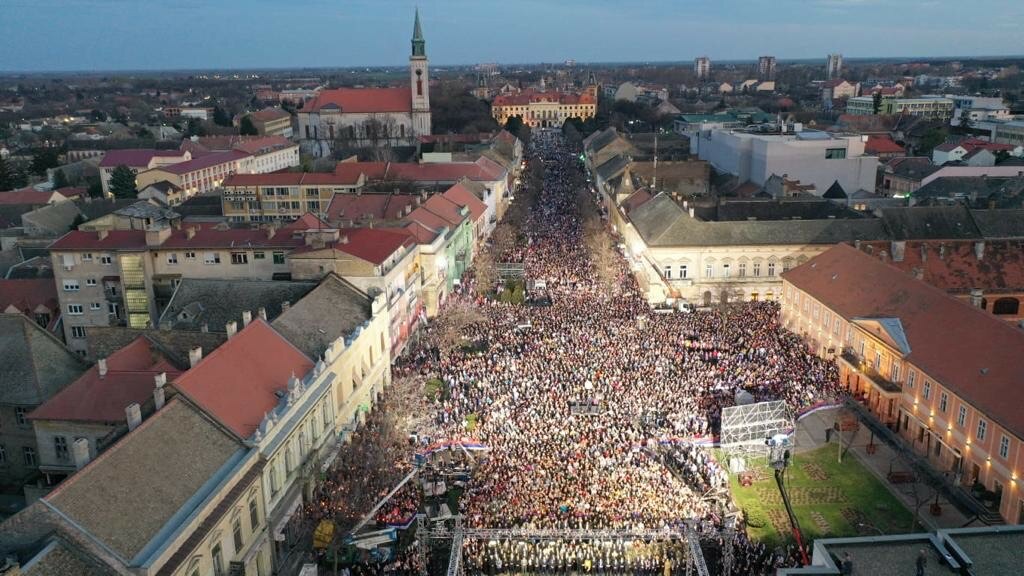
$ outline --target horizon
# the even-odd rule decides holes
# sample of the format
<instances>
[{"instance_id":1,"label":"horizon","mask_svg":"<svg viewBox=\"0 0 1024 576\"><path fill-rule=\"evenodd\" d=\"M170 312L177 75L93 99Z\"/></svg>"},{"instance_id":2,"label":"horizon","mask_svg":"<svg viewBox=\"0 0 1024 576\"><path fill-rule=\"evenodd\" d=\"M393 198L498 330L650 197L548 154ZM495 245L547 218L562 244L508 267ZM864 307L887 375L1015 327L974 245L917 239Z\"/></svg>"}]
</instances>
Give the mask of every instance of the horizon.
<instances>
[{"instance_id":1,"label":"horizon","mask_svg":"<svg viewBox=\"0 0 1024 576\"><path fill-rule=\"evenodd\" d=\"M705 54L714 62L743 63L771 54L781 62L825 60L828 53L841 53L846 60L1014 59L1024 50L1012 22L1024 20L1024 4L1000 0L976 0L983 13L985 6L1002 14L1001 23L988 19L971 26L975 11L963 15L953 0L911 0L895 7L878 0L695 0L684 9L666 0L651 0L624 8L608 0L570 0L551 7L538 0L524 0L511 7L502 3L443 0L419 6L429 58L436 67L464 67L483 62L507 66L557 64L573 59L580 65L685 64ZM281 6L271 0L181 0L172 4L123 0L9 0L0 33L8 45L0 51L0 75L32 74L383 68L405 66L416 3L410 0L350 0L339 7L328 0L311 0L300 6ZM886 10L886 22L917 18L916 28L877 25L879 8ZM747 23L746 15L771 6L758 23ZM504 28L503 41L495 42L492 27ZM865 45L882 54L866 55L857 50ZM958 27L947 27L951 15L957 15ZM985 24L985 36L968 32ZM788 14L798 13L802 22L794 24ZM681 60L677 52L693 54ZM310 11L323 12L309 19ZM898 51L912 56L892 56Z\"/></svg>"}]
</instances>

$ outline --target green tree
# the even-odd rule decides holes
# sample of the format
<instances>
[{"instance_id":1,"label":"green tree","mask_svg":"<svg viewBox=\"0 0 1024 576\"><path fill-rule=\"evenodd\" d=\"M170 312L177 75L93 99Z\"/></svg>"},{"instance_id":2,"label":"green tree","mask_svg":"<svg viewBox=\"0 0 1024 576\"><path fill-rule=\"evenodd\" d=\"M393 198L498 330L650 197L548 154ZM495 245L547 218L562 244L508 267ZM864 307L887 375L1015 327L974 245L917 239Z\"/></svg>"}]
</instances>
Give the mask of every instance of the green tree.
<instances>
[{"instance_id":1,"label":"green tree","mask_svg":"<svg viewBox=\"0 0 1024 576\"><path fill-rule=\"evenodd\" d=\"M103 196L102 185L99 177L90 177L88 180L88 184L87 193L90 197L95 198L102 198Z\"/></svg>"},{"instance_id":2,"label":"green tree","mask_svg":"<svg viewBox=\"0 0 1024 576\"><path fill-rule=\"evenodd\" d=\"M193 136L198 136L200 137L208 135L205 127L199 119L195 118L190 118L185 126L184 137L190 138Z\"/></svg>"},{"instance_id":3,"label":"green tree","mask_svg":"<svg viewBox=\"0 0 1024 576\"><path fill-rule=\"evenodd\" d=\"M15 167L4 158L0 157L0 191L8 191L15 188Z\"/></svg>"},{"instance_id":4,"label":"green tree","mask_svg":"<svg viewBox=\"0 0 1024 576\"><path fill-rule=\"evenodd\" d=\"M63 188L69 186L69 182L67 177L62 169L57 169L53 175L53 185L55 189Z\"/></svg>"},{"instance_id":5,"label":"green tree","mask_svg":"<svg viewBox=\"0 0 1024 576\"><path fill-rule=\"evenodd\" d=\"M35 152L30 165L30 169L32 173L38 176L45 176L47 169L59 167L59 156L57 150L50 148L45 148Z\"/></svg>"},{"instance_id":6,"label":"green tree","mask_svg":"<svg viewBox=\"0 0 1024 576\"><path fill-rule=\"evenodd\" d=\"M928 130L921 139L916 154L923 156L931 156L933 149L947 140L949 135L947 130L943 127L936 126Z\"/></svg>"},{"instance_id":7,"label":"green tree","mask_svg":"<svg viewBox=\"0 0 1024 576\"><path fill-rule=\"evenodd\" d=\"M214 115L213 119L214 123L220 126L231 127L232 125L232 118L230 114L225 110L219 106L214 106Z\"/></svg>"},{"instance_id":8,"label":"green tree","mask_svg":"<svg viewBox=\"0 0 1024 576\"><path fill-rule=\"evenodd\" d=\"M509 117L506 121L504 128L506 130L512 134L516 135L520 130L524 124L522 116L518 115L514 115Z\"/></svg>"},{"instance_id":9,"label":"green tree","mask_svg":"<svg viewBox=\"0 0 1024 576\"><path fill-rule=\"evenodd\" d=\"M258 132L249 114L241 118L240 127L240 135L257 135Z\"/></svg>"},{"instance_id":10,"label":"green tree","mask_svg":"<svg viewBox=\"0 0 1024 576\"><path fill-rule=\"evenodd\" d=\"M109 191L117 198L136 198L137 192L135 178L135 174L130 168L125 165L119 165L112 171L109 183Z\"/></svg>"},{"instance_id":11,"label":"green tree","mask_svg":"<svg viewBox=\"0 0 1024 576\"><path fill-rule=\"evenodd\" d=\"M882 106L882 95L880 91L876 91L873 95L873 104L872 102L873 110L873 114L878 116L881 112Z\"/></svg>"}]
</instances>

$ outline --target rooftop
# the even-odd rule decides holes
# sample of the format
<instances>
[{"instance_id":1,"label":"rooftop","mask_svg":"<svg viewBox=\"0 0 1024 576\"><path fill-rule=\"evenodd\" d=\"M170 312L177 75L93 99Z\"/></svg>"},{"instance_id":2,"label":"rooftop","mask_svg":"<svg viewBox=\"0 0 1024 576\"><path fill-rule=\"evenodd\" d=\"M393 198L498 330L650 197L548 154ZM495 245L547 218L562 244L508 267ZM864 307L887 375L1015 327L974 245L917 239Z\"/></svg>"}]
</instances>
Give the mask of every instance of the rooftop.
<instances>
[{"instance_id":1,"label":"rooftop","mask_svg":"<svg viewBox=\"0 0 1024 576\"><path fill-rule=\"evenodd\" d=\"M299 349L293 345L261 319L254 319L250 324L173 382L175 388L242 439L249 439L257 429L265 414L278 405L279 393L287 391L290 377L301 378L313 368L313 362Z\"/></svg>"},{"instance_id":2,"label":"rooftop","mask_svg":"<svg viewBox=\"0 0 1024 576\"><path fill-rule=\"evenodd\" d=\"M898 318L903 327L911 351L905 359L1018 436L1024 434L1024 415L1015 404L1006 402L1024 383L1024 372L1020 372L1017 358L1024 354L1024 332L951 296L849 245L838 245L806 263L783 274L784 279L848 320L856 318Z\"/></svg>"},{"instance_id":3,"label":"rooftop","mask_svg":"<svg viewBox=\"0 0 1024 576\"><path fill-rule=\"evenodd\" d=\"M101 168L106 167L112 168L122 165L137 169L146 169L154 157L169 158L183 158L184 152L176 150L134 149L108 150L99 165Z\"/></svg>"},{"instance_id":4,"label":"rooftop","mask_svg":"<svg viewBox=\"0 0 1024 576\"><path fill-rule=\"evenodd\" d=\"M902 260L892 260L890 242L870 242L861 244L861 250L866 251L871 247L871 254L880 255L885 250L887 262L907 273L920 272L924 282L948 292L967 293L972 289L982 289L988 292L1013 291L1024 291L1024 253L1016 241L986 241L983 245L982 258L977 258L975 241L942 242L941 241L906 241Z\"/></svg>"},{"instance_id":5,"label":"rooftop","mask_svg":"<svg viewBox=\"0 0 1024 576\"><path fill-rule=\"evenodd\" d=\"M41 404L76 379L86 370L87 366L59 340L40 326L33 320L19 314L0 314L0 403L30 406Z\"/></svg>"},{"instance_id":6,"label":"rooftop","mask_svg":"<svg viewBox=\"0 0 1024 576\"><path fill-rule=\"evenodd\" d=\"M294 304L316 287L315 282L203 279L186 278L181 281L160 317L159 324L176 331L201 331L204 324L210 332L224 334L227 322L236 321L241 326L243 312L250 311L255 319L261 307L266 311L268 320L272 320L281 314L284 301Z\"/></svg>"},{"instance_id":7,"label":"rooftop","mask_svg":"<svg viewBox=\"0 0 1024 576\"><path fill-rule=\"evenodd\" d=\"M393 88L344 88L321 90L314 99L304 106L300 113L319 112L325 109L336 109L342 113L368 113L409 112L412 108L412 95L409 87L395 87Z\"/></svg>"},{"instance_id":8,"label":"rooftop","mask_svg":"<svg viewBox=\"0 0 1024 576\"><path fill-rule=\"evenodd\" d=\"M361 327L371 319L371 299L362 291L347 281L332 273L325 277L318 286L272 321L272 326L282 335L312 359L321 358L328 346L340 337L355 337Z\"/></svg>"}]
</instances>

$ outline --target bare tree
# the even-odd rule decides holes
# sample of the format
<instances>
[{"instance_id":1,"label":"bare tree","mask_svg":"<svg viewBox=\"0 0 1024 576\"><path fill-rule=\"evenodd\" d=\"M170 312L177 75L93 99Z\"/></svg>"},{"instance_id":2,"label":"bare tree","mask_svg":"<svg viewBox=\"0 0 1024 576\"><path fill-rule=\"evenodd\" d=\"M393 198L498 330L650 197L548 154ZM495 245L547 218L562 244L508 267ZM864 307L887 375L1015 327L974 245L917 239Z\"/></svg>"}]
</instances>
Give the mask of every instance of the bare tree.
<instances>
[{"instance_id":1,"label":"bare tree","mask_svg":"<svg viewBox=\"0 0 1024 576\"><path fill-rule=\"evenodd\" d=\"M497 225L491 236L494 254L499 261L504 260L509 252L514 248L517 236L514 228L508 221L504 221Z\"/></svg>"},{"instance_id":2,"label":"bare tree","mask_svg":"<svg viewBox=\"0 0 1024 576\"><path fill-rule=\"evenodd\" d=\"M498 270L493 256L489 250L481 250L475 257L473 265L476 284L476 292L481 295L485 294L494 288L498 280Z\"/></svg>"},{"instance_id":3,"label":"bare tree","mask_svg":"<svg viewBox=\"0 0 1024 576\"><path fill-rule=\"evenodd\" d=\"M458 299L450 303L445 309L444 314L438 316L434 323L431 338L432 342L443 354L451 352L463 343L472 327L485 321L486 317L478 306L469 301Z\"/></svg>"}]
</instances>

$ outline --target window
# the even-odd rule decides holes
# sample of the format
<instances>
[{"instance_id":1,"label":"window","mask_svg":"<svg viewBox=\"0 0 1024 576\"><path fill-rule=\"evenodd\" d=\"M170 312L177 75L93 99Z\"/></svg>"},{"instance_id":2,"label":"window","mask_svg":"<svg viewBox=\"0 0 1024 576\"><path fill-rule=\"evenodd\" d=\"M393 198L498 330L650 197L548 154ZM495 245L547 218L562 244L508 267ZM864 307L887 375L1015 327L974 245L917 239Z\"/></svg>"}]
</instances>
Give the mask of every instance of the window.
<instances>
[{"instance_id":1,"label":"window","mask_svg":"<svg viewBox=\"0 0 1024 576\"><path fill-rule=\"evenodd\" d=\"M208 265L220 264L220 254L217 252L205 252L204 255L204 263Z\"/></svg>"},{"instance_id":2,"label":"window","mask_svg":"<svg viewBox=\"0 0 1024 576\"><path fill-rule=\"evenodd\" d=\"M170 265L177 265L178 263L178 257L177 253L169 253L167 256L167 263Z\"/></svg>"},{"instance_id":3,"label":"window","mask_svg":"<svg viewBox=\"0 0 1024 576\"><path fill-rule=\"evenodd\" d=\"M774 262L769 262L767 266L767 273L768 277L774 277L775 275L775 268L776 266Z\"/></svg>"},{"instance_id":4,"label":"window","mask_svg":"<svg viewBox=\"0 0 1024 576\"><path fill-rule=\"evenodd\" d=\"M55 454L58 461L67 461L70 459L66 436L54 436L54 444Z\"/></svg>"},{"instance_id":5,"label":"window","mask_svg":"<svg viewBox=\"0 0 1024 576\"><path fill-rule=\"evenodd\" d=\"M90 253L86 253L82 254L82 261L85 262L89 262L93 261L93 255Z\"/></svg>"},{"instance_id":6,"label":"window","mask_svg":"<svg viewBox=\"0 0 1024 576\"><path fill-rule=\"evenodd\" d=\"M273 254L273 264L285 264L285 253L282 251L274 251Z\"/></svg>"},{"instance_id":7,"label":"window","mask_svg":"<svg viewBox=\"0 0 1024 576\"><path fill-rule=\"evenodd\" d=\"M23 457L25 466L33 467L36 466L36 452L34 448L25 446L27 447L23 447Z\"/></svg>"},{"instance_id":8,"label":"window","mask_svg":"<svg viewBox=\"0 0 1024 576\"><path fill-rule=\"evenodd\" d=\"M746 276L746 263L741 261L738 265L738 277L743 278Z\"/></svg>"},{"instance_id":9,"label":"window","mask_svg":"<svg viewBox=\"0 0 1024 576\"><path fill-rule=\"evenodd\" d=\"M218 542L212 549L211 553L213 566L214 576L222 576L225 574L224 570L222 549L220 544Z\"/></svg>"},{"instance_id":10,"label":"window","mask_svg":"<svg viewBox=\"0 0 1024 576\"><path fill-rule=\"evenodd\" d=\"M726 263L722 264L723 277L728 278L730 277L730 264Z\"/></svg>"},{"instance_id":11,"label":"window","mask_svg":"<svg viewBox=\"0 0 1024 576\"><path fill-rule=\"evenodd\" d=\"M279 486L278 473L279 462L275 462L271 467L270 472L270 482L271 494L276 495L280 488Z\"/></svg>"},{"instance_id":12,"label":"window","mask_svg":"<svg viewBox=\"0 0 1024 576\"><path fill-rule=\"evenodd\" d=\"M240 518L234 519L232 531L233 533L233 542L236 554L242 551L243 545L243 540L242 533L241 522Z\"/></svg>"},{"instance_id":13,"label":"window","mask_svg":"<svg viewBox=\"0 0 1024 576\"><path fill-rule=\"evenodd\" d=\"M260 523L258 504L257 500L254 498L249 500L249 515L250 519L251 531L255 533Z\"/></svg>"},{"instance_id":14,"label":"window","mask_svg":"<svg viewBox=\"0 0 1024 576\"><path fill-rule=\"evenodd\" d=\"M111 255L101 255L100 258L100 263L104 265L111 265L113 260Z\"/></svg>"},{"instance_id":15,"label":"window","mask_svg":"<svg viewBox=\"0 0 1024 576\"><path fill-rule=\"evenodd\" d=\"M294 466L293 461L293 453L291 443L286 446L284 455L286 476L291 474L292 470Z\"/></svg>"},{"instance_id":16,"label":"window","mask_svg":"<svg viewBox=\"0 0 1024 576\"><path fill-rule=\"evenodd\" d=\"M1005 435L1001 435L1000 443L999 448L999 456L1004 459L1008 458L1010 439Z\"/></svg>"},{"instance_id":17,"label":"window","mask_svg":"<svg viewBox=\"0 0 1024 576\"><path fill-rule=\"evenodd\" d=\"M967 415L967 410L964 405L960 405L958 410L957 421L957 425L961 428L965 426L966 419Z\"/></svg>"},{"instance_id":18,"label":"window","mask_svg":"<svg viewBox=\"0 0 1024 576\"><path fill-rule=\"evenodd\" d=\"M231 263L235 265L246 264L248 263L248 254L245 252L233 252L230 254L231 258Z\"/></svg>"},{"instance_id":19,"label":"window","mask_svg":"<svg viewBox=\"0 0 1024 576\"><path fill-rule=\"evenodd\" d=\"M185 259L188 260L195 260L196 258L196 253L193 251L189 251L184 253Z\"/></svg>"},{"instance_id":20,"label":"window","mask_svg":"<svg viewBox=\"0 0 1024 576\"><path fill-rule=\"evenodd\" d=\"M83 306L80 304L68 304L67 309L69 315L79 315L83 314Z\"/></svg>"},{"instance_id":21,"label":"window","mask_svg":"<svg viewBox=\"0 0 1024 576\"><path fill-rule=\"evenodd\" d=\"M979 419L977 427L976 435L977 441L983 441L985 438L987 430L987 423L984 419Z\"/></svg>"},{"instance_id":22,"label":"window","mask_svg":"<svg viewBox=\"0 0 1024 576\"><path fill-rule=\"evenodd\" d=\"M890 369L890 378L892 382L899 382L900 372L900 368L898 362L892 361Z\"/></svg>"},{"instance_id":23,"label":"window","mask_svg":"<svg viewBox=\"0 0 1024 576\"><path fill-rule=\"evenodd\" d=\"M89 278L87 279L86 280L86 285L89 286L96 286L98 281L94 278Z\"/></svg>"},{"instance_id":24,"label":"window","mask_svg":"<svg viewBox=\"0 0 1024 576\"><path fill-rule=\"evenodd\" d=\"M939 409L941 413L946 413L948 404L948 394L944 392L941 392L940 395Z\"/></svg>"},{"instance_id":25,"label":"window","mask_svg":"<svg viewBox=\"0 0 1024 576\"><path fill-rule=\"evenodd\" d=\"M874 366L876 370L880 368L882 363L882 355L881 351L877 350L875 351Z\"/></svg>"},{"instance_id":26,"label":"window","mask_svg":"<svg viewBox=\"0 0 1024 576\"><path fill-rule=\"evenodd\" d=\"M846 148L829 148L831 149L826 149L825 154L826 159L846 159Z\"/></svg>"},{"instance_id":27,"label":"window","mask_svg":"<svg viewBox=\"0 0 1024 576\"><path fill-rule=\"evenodd\" d=\"M924 384L923 391L923 395L926 400L930 399L931 388L931 384L928 380Z\"/></svg>"},{"instance_id":28,"label":"window","mask_svg":"<svg viewBox=\"0 0 1024 576\"><path fill-rule=\"evenodd\" d=\"M0 444L0 464L6 464L7 462L7 458L6 449L5 445Z\"/></svg>"},{"instance_id":29,"label":"window","mask_svg":"<svg viewBox=\"0 0 1024 576\"><path fill-rule=\"evenodd\" d=\"M94 302L90 303L90 310L92 311L96 311L101 310L102 305L98 302Z\"/></svg>"},{"instance_id":30,"label":"window","mask_svg":"<svg viewBox=\"0 0 1024 576\"><path fill-rule=\"evenodd\" d=\"M63 280L63 291L79 291L80 287L78 280Z\"/></svg>"},{"instance_id":31,"label":"window","mask_svg":"<svg viewBox=\"0 0 1024 576\"><path fill-rule=\"evenodd\" d=\"M28 412L26 408L22 407L16 407L15 410L16 422L18 426L27 426L27 421L26 416Z\"/></svg>"},{"instance_id":32,"label":"window","mask_svg":"<svg viewBox=\"0 0 1024 576\"><path fill-rule=\"evenodd\" d=\"M908 371L907 379L907 383L909 387L909 388L913 389L915 384L916 374L913 370Z\"/></svg>"},{"instance_id":33,"label":"window","mask_svg":"<svg viewBox=\"0 0 1024 576\"><path fill-rule=\"evenodd\" d=\"M672 266L665 266L663 272L664 277L667 279L671 279L672 277Z\"/></svg>"},{"instance_id":34,"label":"window","mask_svg":"<svg viewBox=\"0 0 1024 576\"><path fill-rule=\"evenodd\" d=\"M761 269L760 262L754 262L752 268L754 277L760 277L761 273Z\"/></svg>"},{"instance_id":35,"label":"window","mask_svg":"<svg viewBox=\"0 0 1024 576\"><path fill-rule=\"evenodd\" d=\"M84 326L71 326L71 337L75 339L82 339L86 338L86 332Z\"/></svg>"},{"instance_id":36,"label":"window","mask_svg":"<svg viewBox=\"0 0 1024 576\"><path fill-rule=\"evenodd\" d=\"M712 278L713 276L713 265L711 264L706 264L705 271L705 278Z\"/></svg>"},{"instance_id":37,"label":"window","mask_svg":"<svg viewBox=\"0 0 1024 576\"><path fill-rule=\"evenodd\" d=\"M119 304L111 301L108 305L108 314L116 316L120 315L119 314Z\"/></svg>"},{"instance_id":38,"label":"window","mask_svg":"<svg viewBox=\"0 0 1024 576\"><path fill-rule=\"evenodd\" d=\"M256 260L264 260L265 258L265 252L264 252L256 251L258 252L253 252L253 259Z\"/></svg>"},{"instance_id":39,"label":"window","mask_svg":"<svg viewBox=\"0 0 1024 576\"><path fill-rule=\"evenodd\" d=\"M679 277L682 279L686 279L688 276L688 267L685 265L680 265L679 272Z\"/></svg>"}]
</instances>

